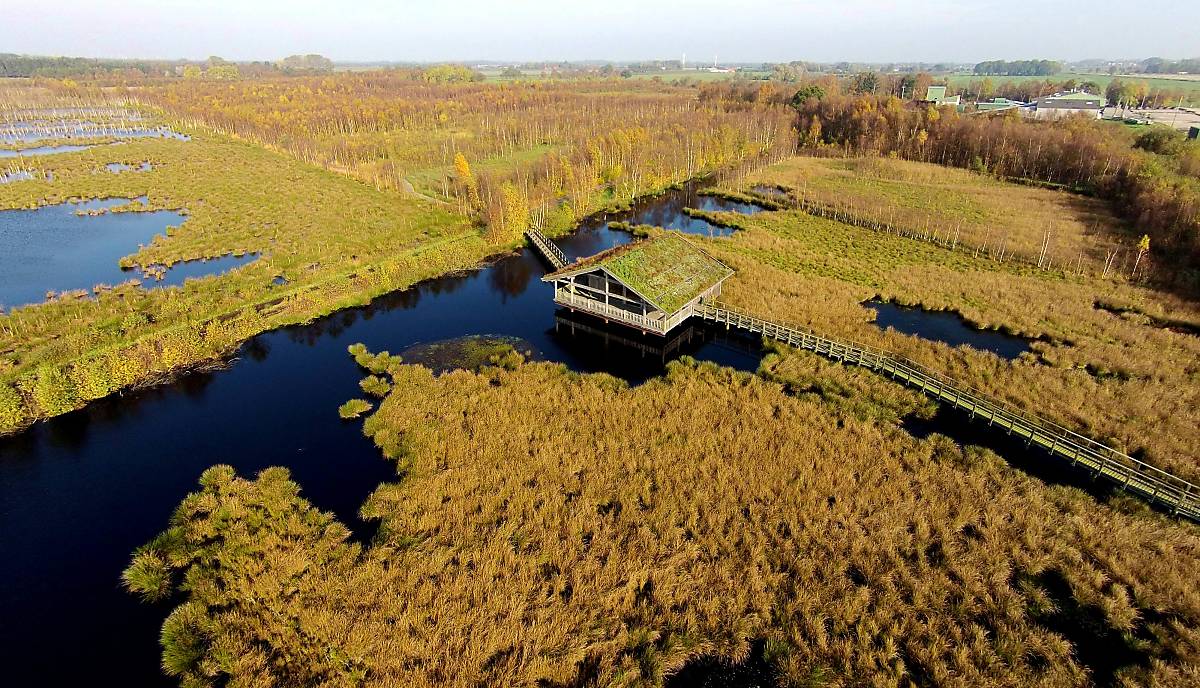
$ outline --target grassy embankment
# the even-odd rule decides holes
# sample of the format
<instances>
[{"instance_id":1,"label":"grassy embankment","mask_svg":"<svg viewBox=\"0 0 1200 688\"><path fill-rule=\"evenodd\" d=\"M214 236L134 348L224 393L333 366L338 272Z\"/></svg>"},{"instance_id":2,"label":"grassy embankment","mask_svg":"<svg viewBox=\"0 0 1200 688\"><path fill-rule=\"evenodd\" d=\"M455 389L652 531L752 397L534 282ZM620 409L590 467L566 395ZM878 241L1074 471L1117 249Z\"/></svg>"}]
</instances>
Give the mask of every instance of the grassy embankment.
<instances>
[{"instance_id":1,"label":"grassy embankment","mask_svg":"<svg viewBox=\"0 0 1200 688\"><path fill-rule=\"evenodd\" d=\"M23 159L19 167L35 171L35 180L0 185L0 208L28 208L80 198L149 196L147 209L170 208L187 210L187 221L140 249L132 244L126 264L151 265L237 253L257 252L263 257L226 275L190 282L179 288L146 289L130 284L66 294L39 305L14 309L0 316L0 433L16 431L34 420L57 415L124 388L157 382L180 370L220 358L254 334L286 324L303 322L441 273L470 266L495 251L464 218L433 204L380 192L354 180L297 162L289 157L201 130L189 130L193 141L145 139L73 153ZM146 172L106 173L104 165L115 161L135 165L148 160L154 169Z\"/></svg>"}]
</instances>

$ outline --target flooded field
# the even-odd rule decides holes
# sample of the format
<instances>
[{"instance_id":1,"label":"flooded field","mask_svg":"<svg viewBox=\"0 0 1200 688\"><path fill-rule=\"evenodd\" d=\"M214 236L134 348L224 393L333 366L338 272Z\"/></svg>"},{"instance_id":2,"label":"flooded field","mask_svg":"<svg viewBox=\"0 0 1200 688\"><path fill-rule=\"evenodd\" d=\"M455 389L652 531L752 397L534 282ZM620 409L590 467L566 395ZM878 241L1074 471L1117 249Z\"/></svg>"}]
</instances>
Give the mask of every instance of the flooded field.
<instances>
[{"instance_id":1,"label":"flooded field","mask_svg":"<svg viewBox=\"0 0 1200 688\"><path fill-rule=\"evenodd\" d=\"M41 146L17 150L13 149L0 149L0 158L16 158L49 155L61 153L74 152L86 150L93 147L92 145L79 145L66 144L62 145Z\"/></svg>"},{"instance_id":2,"label":"flooded field","mask_svg":"<svg viewBox=\"0 0 1200 688\"><path fill-rule=\"evenodd\" d=\"M25 170L13 171L0 173L0 184L21 181L30 180L34 178L33 173Z\"/></svg>"}]
</instances>

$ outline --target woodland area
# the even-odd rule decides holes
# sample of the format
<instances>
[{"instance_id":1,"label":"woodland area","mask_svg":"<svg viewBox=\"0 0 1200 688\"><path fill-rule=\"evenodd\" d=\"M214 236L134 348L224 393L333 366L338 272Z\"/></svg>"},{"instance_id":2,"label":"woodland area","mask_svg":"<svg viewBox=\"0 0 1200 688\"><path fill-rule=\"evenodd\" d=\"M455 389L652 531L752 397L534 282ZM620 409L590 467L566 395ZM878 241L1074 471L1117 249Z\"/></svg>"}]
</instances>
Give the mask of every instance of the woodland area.
<instances>
[{"instance_id":1,"label":"woodland area","mask_svg":"<svg viewBox=\"0 0 1200 688\"><path fill-rule=\"evenodd\" d=\"M640 81L512 84L441 83L437 72L400 71L231 83L172 83L150 90L150 98L174 117L263 144L386 190L418 194L446 203L484 223L498 244L514 240L528 223L556 232L565 231L605 201L625 202L675 183L728 168L778 160L794 151L793 113L777 100L740 101L696 99L694 89L668 87Z\"/></svg>"}]
</instances>

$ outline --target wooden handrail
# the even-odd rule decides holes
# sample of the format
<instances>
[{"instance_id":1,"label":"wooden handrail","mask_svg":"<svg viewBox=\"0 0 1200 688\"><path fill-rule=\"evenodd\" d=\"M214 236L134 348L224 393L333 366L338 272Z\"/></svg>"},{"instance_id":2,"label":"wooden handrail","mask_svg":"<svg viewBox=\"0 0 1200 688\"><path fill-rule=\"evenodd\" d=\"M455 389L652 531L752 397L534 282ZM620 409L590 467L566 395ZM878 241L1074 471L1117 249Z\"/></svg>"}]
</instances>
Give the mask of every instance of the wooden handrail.
<instances>
[{"instance_id":1,"label":"wooden handrail","mask_svg":"<svg viewBox=\"0 0 1200 688\"><path fill-rule=\"evenodd\" d=\"M630 312L593 299L582 297L564 290L560 289L555 292L554 301L559 304L575 308L591 314L625 323L642 329L660 334L665 334L670 329L668 321L657 320L635 313Z\"/></svg>"},{"instance_id":2,"label":"wooden handrail","mask_svg":"<svg viewBox=\"0 0 1200 688\"><path fill-rule=\"evenodd\" d=\"M1038 416L1023 413L978 391L932 372L905 358L855 343L847 343L819 335L811 331L778 324L716 304L702 302L694 307L693 313L701 318L752 332L847 363L869 368L919 390L924 394L959 408L1023 438L1031 445L1036 444L1054 455L1071 461L1072 465L1081 465L1130 492L1168 507L1176 514L1200 522L1200 488L1190 482Z\"/></svg>"},{"instance_id":3,"label":"wooden handrail","mask_svg":"<svg viewBox=\"0 0 1200 688\"><path fill-rule=\"evenodd\" d=\"M562 250L536 229L531 227L525 230L525 234L531 243L551 266L556 270L562 269L568 264L568 260Z\"/></svg>"}]
</instances>

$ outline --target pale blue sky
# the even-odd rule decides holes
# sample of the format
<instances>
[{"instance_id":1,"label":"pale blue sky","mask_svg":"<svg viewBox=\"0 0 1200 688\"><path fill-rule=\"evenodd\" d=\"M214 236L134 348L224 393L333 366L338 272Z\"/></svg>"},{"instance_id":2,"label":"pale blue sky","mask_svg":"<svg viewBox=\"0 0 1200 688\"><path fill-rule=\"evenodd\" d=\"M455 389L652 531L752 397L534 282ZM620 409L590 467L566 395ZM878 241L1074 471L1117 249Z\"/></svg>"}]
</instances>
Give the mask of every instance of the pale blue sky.
<instances>
[{"instance_id":1,"label":"pale blue sky","mask_svg":"<svg viewBox=\"0 0 1200 688\"><path fill-rule=\"evenodd\" d=\"M106 57L202 58L213 54L232 59L275 59L288 54L318 52L337 60L435 61L472 59L521 60L677 58L686 51L689 61L778 61L977 61L987 59L1079 59L1093 57L1200 57L1200 3L1192 1L1034 0L887 1L879 0L598 0L581 4L564 0L321 0L39 0L10 0L0 23L0 52Z\"/></svg>"}]
</instances>

